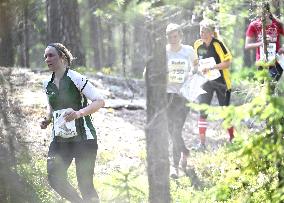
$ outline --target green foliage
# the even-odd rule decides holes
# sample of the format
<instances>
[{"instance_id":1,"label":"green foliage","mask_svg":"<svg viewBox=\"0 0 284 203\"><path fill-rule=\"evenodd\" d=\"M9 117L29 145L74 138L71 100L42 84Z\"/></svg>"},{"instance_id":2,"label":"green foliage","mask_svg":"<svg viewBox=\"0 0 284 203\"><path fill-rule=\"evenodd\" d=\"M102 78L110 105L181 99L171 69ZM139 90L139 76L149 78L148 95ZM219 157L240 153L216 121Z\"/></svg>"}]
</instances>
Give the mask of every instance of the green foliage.
<instances>
[{"instance_id":1,"label":"green foliage","mask_svg":"<svg viewBox=\"0 0 284 203\"><path fill-rule=\"evenodd\" d=\"M101 70L103 74L108 75L112 75L112 68L108 67L103 67L102 70Z\"/></svg>"},{"instance_id":2,"label":"green foliage","mask_svg":"<svg viewBox=\"0 0 284 203\"><path fill-rule=\"evenodd\" d=\"M250 85L252 87L253 84L252 83L255 76L256 71L254 67L251 68L247 67L242 67L242 68L232 74L231 75L231 80L233 81L234 85L234 87L239 87L239 86L244 84L246 85ZM242 89L246 90L248 89L244 88Z\"/></svg>"},{"instance_id":3,"label":"green foliage","mask_svg":"<svg viewBox=\"0 0 284 203\"><path fill-rule=\"evenodd\" d=\"M191 105L194 109L204 110L209 114L211 119L223 119L223 125L227 127L233 124L236 128L238 132L237 138L232 145L223 152L219 151L209 157L202 157L199 170L210 189L205 192L204 198L210 202L218 201L231 202L282 202L284 197L283 188L283 159L284 151L283 138L284 110L283 97L272 94L275 85L267 77L267 72L263 71L256 74L255 80L247 81L247 87L256 88L253 86L257 85L257 90L254 95L248 103L246 102L239 106L219 107L211 107L204 105ZM246 121L253 119L253 129L246 125ZM247 78L247 73L244 72L239 74ZM281 89L281 85L276 85L276 89ZM210 159L213 156L216 158Z\"/></svg>"},{"instance_id":4,"label":"green foliage","mask_svg":"<svg viewBox=\"0 0 284 203\"><path fill-rule=\"evenodd\" d=\"M147 177L141 169L145 171L145 167L140 166L137 168L133 167L117 170L114 171L108 174L104 174L96 175L94 179L96 189L98 190L101 198L102 202L139 202L143 203L148 201L147 193L148 188L147 181ZM41 203L54 203L67 202L59 197L56 193L48 184L47 180L46 163L46 159L40 159L34 158L30 163L24 160L18 165L18 169L19 173L28 183L32 185L33 189L38 193L34 194L37 196ZM74 187L78 189L77 184L75 165L73 161L68 171L68 178L70 182Z\"/></svg>"},{"instance_id":5,"label":"green foliage","mask_svg":"<svg viewBox=\"0 0 284 203\"><path fill-rule=\"evenodd\" d=\"M188 177L183 177L176 180L175 179L171 179L170 183L171 191L171 195L173 202L184 203L194 202L193 201L193 195L194 189Z\"/></svg>"},{"instance_id":6,"label":"green foliage","mask_svg":"<svg viewBox=\"0 0 284 203\"><path fill-rule=\"evenodd\" d=\"M108 201L115 202L139 202L144 203L142 202L147 202L147 184L145 184L146 180L146 176L141 175L141 171L140 168L137 168L132 167L123 170L119 170L115 171L105 184L108 188L109 189L106 190L111 191L112 194L107 197Z\"/></svg>"},{"instance_id":7,"label":"green foliage","mask_svg":"<svg viewBox=\"0 0 284 203\"><path fill-rule=\"evenodd\" d=\"M49 203L60 202L58 195L57 196L49 186L47 180L46 164L46 160L42 159L35 159L30 162L28 162L24 161L24 162L19 164L18 167L19 174L31 185L32 185L37 194L36 194L41 201L41 203Z\"/></svg>"},{"instance_id":8,"label":"green foliage","mask_svg":"<svg viewBox=\"0 0 284 203\"><path fill-rule=\"evenodd\" d=\"M110 160L114 159L115 154L114 156L113 152L106 150L102 151L98 154L97 160L98 164L104 165L108 163Z\"/></svg>"},{"instance_id":9,"label":"green foliage","mask_svg":"<svg viewBox=\"0 0 284 203\"><path fill-rule=\"evenodd\" d=\"M144 2L137 4L137 1L131 1L128 6L126 12L125 12L123 17L125 22L129 22L133 23L137 18L137 17L141 17L141 15L145 16L148 11L149 11L151 4L148 2Z\"/></svg>"}]
</instances>

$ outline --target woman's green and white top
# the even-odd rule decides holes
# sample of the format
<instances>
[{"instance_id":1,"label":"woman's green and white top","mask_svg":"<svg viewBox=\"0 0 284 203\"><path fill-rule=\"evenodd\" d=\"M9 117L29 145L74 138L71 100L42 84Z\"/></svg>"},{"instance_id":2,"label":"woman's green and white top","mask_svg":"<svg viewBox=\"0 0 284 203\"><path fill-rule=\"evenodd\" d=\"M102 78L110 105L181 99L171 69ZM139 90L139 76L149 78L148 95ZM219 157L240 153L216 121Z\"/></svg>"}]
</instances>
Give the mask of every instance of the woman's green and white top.
<instances>
[{"instance_id":1,"label":"woman's green and white top","mask_svg":"<svg viewBox=\"0 0 284 203\"><path fill-rule=\"evenodd\" d=\"M92 121L91 115L85 116L68 123L64 122L63 114L71 108L76 111L80 110L88 105L88 100L94 101L102 99L102 95L100 95L98 91L91 83L87 78L74 70L66 69L64 74L59 83L59 89L54 83L54 72L50 79L44 82L44 89L48 98L49 105L50 105L53 111L53 127L52 131L53 139L59 142L75 142L92 139L96 139L96 132L94 127Z\"/></svg>"}]
</instances>

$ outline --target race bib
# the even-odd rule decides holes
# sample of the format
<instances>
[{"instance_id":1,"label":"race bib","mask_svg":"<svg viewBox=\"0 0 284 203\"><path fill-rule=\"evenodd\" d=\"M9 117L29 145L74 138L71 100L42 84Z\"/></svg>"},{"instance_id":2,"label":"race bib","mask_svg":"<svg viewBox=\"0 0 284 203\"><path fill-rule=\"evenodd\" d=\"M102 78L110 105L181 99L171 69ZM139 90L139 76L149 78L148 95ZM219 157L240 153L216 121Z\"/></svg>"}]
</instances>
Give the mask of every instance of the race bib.
<instances>
[{"instance_id":1,"label":"race bib","mask_svg":"<svg viewBox=\"0 0 284 203\"><path fill-rule=\"evenodd\" d=\"M210 58L200 59L199 62L199 71L202 72L205 68L208 69L214 66L215 64L216 66L216 62L214 58L212 57L208 57ZM219 70L215 69L213 70L209 70L203 75L209 80L214 80L220 77L221 75Z\"/></svg>"},{"instance_id":2,"label":"race bib","mask_svg":"<svg viewBox=\"0 0 284 203\"><path fill-rule=\"evenodd\" d=\"M64 114L70 109L62 109L53 112L54 126L54 132L55 136L59 136L63 138L70 138L76 136L77 136L76 128L75 124L75 120L69 121L71 122L66 122L64 118Z\"/></svg>"},{"instance_id":3,"label":"race bib","mask_svg":"<svg viewBox=\"0 0 284 203\"><path fill-rule=\"evenodd\" d=\"M168 81L171 83L183 83L185 80L186 73L188 69L188 61L184 59L170 59L168 63Z\"/></svg>"},{"instance_id":4,"label":"race bib","mask_svg":"<svg viewBox=\"0 0 284 203\"><path fill-rule=\"evenodd\" d=\"M276 43L268 43L267 48L268 57L267 60L268 62L271 61L275 60L276 56ZM263 47L264 46L260 46L260 60L264 60L265 62L266 57Z\"/></svg>"}]
</instances>

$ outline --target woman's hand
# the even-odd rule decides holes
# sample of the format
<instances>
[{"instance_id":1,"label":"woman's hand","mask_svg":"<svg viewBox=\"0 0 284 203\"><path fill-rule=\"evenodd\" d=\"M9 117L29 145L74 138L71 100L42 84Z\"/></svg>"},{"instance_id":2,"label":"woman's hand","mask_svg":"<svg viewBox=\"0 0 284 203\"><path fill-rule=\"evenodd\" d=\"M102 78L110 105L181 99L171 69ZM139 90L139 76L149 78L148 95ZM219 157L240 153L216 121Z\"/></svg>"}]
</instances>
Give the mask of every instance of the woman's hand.
<instances>
[{"instance_id":1,"label":"woman's hand","mask_svg":"<svg viewBox=\"0 0 284 203\"><path fill-rule=\"evenodd\" d=\"M205 74L206 74L210 71L216 69L216 68L217 67L213 66L208 68L207 67L202 69L202 73Z\"/></svg>"},{"instance_id":2,"label":"woman's hand","mask_svg":"<svg viewBox=\"0 0 284 203\"><path fill-rule=\"evenodd\" d=\"M96 112L97 111L105 105L105 104L104 100L100 99L101 100L96 100L91 103L86 107L77 111L73 110L72 108L68 108L65 113L64 116L64 118L66 122L70 122L71 121L79 118L85 116L89 115Z\"/></svg>"},{"instance_id":3,"label":"woman's hand","mask_svg":"<svg viewBox=\"0 0 284 203\"><path fill-rule=\"evenodd\" d=\"M202 70L202 74L205 74L211 69L207 68L203 68Z\"/></svg>"},{"instance_id":4,"label":"woman's hand","mask_svg":"<svg viewBox=\"0 0 284 203\"><path fill-rule=\"evenodd\" d=\"M76 111L71 108L70 108L65 112L64 117L64 118L66 122L70 122L71 121L79 118L82 117L82 114L79 109L79 111Z\"/></svg>"},{"instance_id":5,"label":"woman's hand","mask_svg":"<svg viewBox=\"0 0 284 203\"><path fill-rule=\"evenodd\" d=\"M40 125L41 129L46 129L49 124L51 123L51 119L47 119L45 116L40 122Z\"/></svg>"},{"instance_id":6,"label":"woman's hand","mask_svg":"<svg viewBox=\"0 0 284 203\"><path fill-rule=\"evenodd\" d=\"M264 44L263 41L258 41L260 42L256 42L255 45L256 47L260 47L265 45ZM267 43L269 43L268 40Z\"/></svg>"}]
</instances>

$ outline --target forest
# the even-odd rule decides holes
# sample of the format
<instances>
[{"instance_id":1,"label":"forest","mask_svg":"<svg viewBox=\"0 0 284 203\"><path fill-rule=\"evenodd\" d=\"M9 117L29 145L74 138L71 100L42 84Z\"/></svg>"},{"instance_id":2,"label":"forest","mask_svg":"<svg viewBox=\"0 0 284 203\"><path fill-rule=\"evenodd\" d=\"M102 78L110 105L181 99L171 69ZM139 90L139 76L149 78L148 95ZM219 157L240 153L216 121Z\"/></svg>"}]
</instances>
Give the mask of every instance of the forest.
<instances>
[{"instance_id":1,"label":"forest","mask_svg":"<svg viewBox=\"0 0 284 203\"><path fill-rule=\"evenodd\" d=\"M105 106L91 116L98 136L98 149L94 171L93 182L102 203L144 203L239 202L284 202L284 196L284 81L283 76L276 82L271 80L266 69L257 72L256 53L255 49L246 49L246 32L249 24L258 18L257 7L270 6L270 11L280 22L284 23L284 0L276 0L114 0L0 0L0 203L62 203L69 202L52 189L48 182L47 165L48 147L52 139L51 134L52 126L48 126L45 130L40 129L39 121L46 115L46 97L42 82L51 76L43 54L48 44L58 42L64 44L71 52L75 58L70 68L88 77L104 98ZM173 169L173 143L169 135L168 115L165 110L167 103L166 29L168 24L173 23L180 25L183 33L182 44L193 46L201 36L200 23L203 19L210 19L215 22L219 40L225 43L232 56L230 70L232 85L230 105L219 107L215 93L211 105L200 105L196 102L191 101L186 104L189 109L182 132L185 145L189 152L186 167L176 179L169 175ZM195 149L199 142L198 122L199 110L208 113L207 150ZM68 170L68 179L79 192L74 161ZM235 127L235 136L233 142L228 142L225 129L231 126ZM268 56L266 34L263 34L264 48ZM280 45L284 48L284 26ZM262 21L262 27L267 22Z\"/></svg>"}]
</instances>

